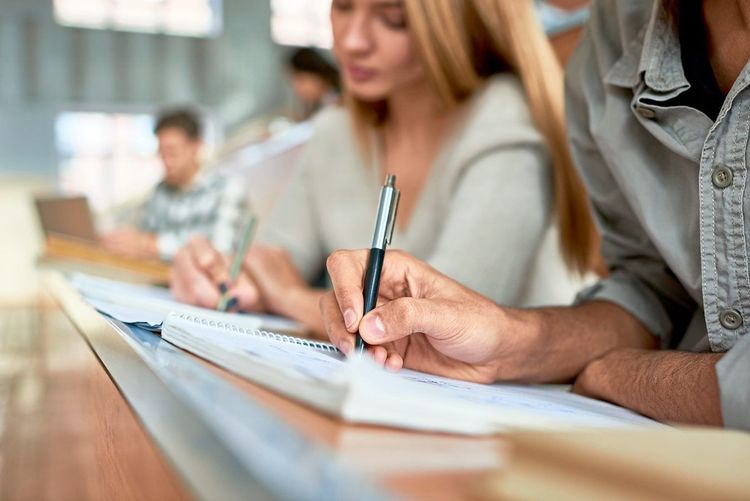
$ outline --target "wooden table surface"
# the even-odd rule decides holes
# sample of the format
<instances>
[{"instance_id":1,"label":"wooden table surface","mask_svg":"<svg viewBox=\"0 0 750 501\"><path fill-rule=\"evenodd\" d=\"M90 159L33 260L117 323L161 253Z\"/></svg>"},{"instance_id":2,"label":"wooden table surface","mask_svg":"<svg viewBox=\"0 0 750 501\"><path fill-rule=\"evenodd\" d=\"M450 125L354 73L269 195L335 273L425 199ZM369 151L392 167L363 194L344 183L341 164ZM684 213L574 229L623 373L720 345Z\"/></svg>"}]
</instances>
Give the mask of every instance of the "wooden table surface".
<instances>
[{"instance_id":1,"label":"wooden table surface","mask_svg":"<svg viewBox=\"0 0 750 501\"><path fill-rule=\"evenodd\" d=\"M332 450L337 459L374 480L388 491L406 499L442 500L471 499L481 498L483 486L486 476L496 472L502 467L507 455L504 439L500 437L473 437L417 432L370 426L347 424L263 388L206 362L201 362L207 367L241 389L249 396L262 404L312 441Z\"/></svg>"},{"instance_id":2,"label":"wooden table surface","mask_svg":"<svg viewBox=\"0 0 750 501\"><path fill-rule=\"evenodd\" d=\"M0 310L0 399L2 406L0 445L0 500L29 499L52 500L83 499L188 499L194 496L188 481L148 432L121 391L120 382L109 373L85 335L48 296L27 307ZM485 477L502 466L505 454L503 439L496 437L478 438L411 432L368 426L347 425L241 379L201 360L199 362L297 431L311 443L331 452L335 460L368 479L386 494L409 499L481 499ZM120 335L112 329L113 340Z\"/></svg>"},{"instance_id":3,"label":"wooden table surface","mask_svg":"<svg viewBox=\"0 0 750 501\"><path fill-rule=\"evenodd\" d=\"M0 443L0 500L67 500L84 499L161 500L184 499L189 497L180 480L143 430L136 418L93 352L62 311L47 298L26 307L0 310L0 400L2 407Z\"/></svg>"}]
</instances>

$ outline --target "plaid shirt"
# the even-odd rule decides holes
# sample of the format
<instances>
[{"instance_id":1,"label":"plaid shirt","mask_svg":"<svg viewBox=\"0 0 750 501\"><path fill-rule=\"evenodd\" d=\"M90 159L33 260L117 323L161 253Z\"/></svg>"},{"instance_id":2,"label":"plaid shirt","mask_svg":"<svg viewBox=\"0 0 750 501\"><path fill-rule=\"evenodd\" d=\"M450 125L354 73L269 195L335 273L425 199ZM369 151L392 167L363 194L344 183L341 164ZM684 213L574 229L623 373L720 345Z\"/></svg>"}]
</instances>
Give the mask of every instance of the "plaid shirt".
<instances>
[{"instance_id":1,"label":"plaid shirt","mask_svg":"<svg viewBox=\"0 0 750 501\"><path fill-rule=\"evenodd\" d=\"M157 243L161 259L171 260L179 249L187 243L192 236L201 235L207 238L221 253L228 254L233 251L239 227L247 209L246 195L243 182L216 174L200 173L188 189L179 189L160 183L142 209L138 226L141 231L157 235Z\"/></svg>"}]
</instances>

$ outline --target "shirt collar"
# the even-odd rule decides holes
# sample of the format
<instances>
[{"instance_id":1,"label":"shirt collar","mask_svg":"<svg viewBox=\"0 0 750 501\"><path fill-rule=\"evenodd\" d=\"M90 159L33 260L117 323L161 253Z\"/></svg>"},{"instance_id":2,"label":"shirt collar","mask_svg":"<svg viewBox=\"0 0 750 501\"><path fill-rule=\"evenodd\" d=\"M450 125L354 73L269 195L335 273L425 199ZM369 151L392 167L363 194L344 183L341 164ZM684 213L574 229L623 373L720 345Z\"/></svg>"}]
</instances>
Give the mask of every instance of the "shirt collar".
<instances>
[{"instance_id":1,"label":"shirt collar","mask_svg":"<svg viewBox=\"0 0 750 501\"><path fill-rule=\"evenodd\" d=\"M687 89L689 85L684 73L680 49L679 34L670 19L662 0L655 0L649 22L641 30L626 48L621 58L610 68L605 77L605 82L622 87L634 88L642 80L648 88L658 93L671 93L675 91Z\"/></svg>"}]
</instances>

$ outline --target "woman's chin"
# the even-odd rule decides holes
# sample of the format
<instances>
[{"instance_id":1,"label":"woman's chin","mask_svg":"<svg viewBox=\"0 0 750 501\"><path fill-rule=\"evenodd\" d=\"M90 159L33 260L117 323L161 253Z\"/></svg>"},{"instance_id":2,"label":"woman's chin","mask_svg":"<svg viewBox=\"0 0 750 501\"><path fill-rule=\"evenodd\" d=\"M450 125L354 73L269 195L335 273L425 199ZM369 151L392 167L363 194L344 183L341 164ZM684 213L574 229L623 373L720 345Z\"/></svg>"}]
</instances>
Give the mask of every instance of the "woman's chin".
<instances>
[{"instance_id":1,"label":"woman's chin","mask_svg":"<svg viewBox=\"0 0 750 501\"><path fill-rule=\"evenodd\" d=\"M385 100L388 96L388 92L380 86L372 85L360 85L347 85L347 91L352 97L360 101L369 102L376 102Z\"/></svg>"}]
</instances>

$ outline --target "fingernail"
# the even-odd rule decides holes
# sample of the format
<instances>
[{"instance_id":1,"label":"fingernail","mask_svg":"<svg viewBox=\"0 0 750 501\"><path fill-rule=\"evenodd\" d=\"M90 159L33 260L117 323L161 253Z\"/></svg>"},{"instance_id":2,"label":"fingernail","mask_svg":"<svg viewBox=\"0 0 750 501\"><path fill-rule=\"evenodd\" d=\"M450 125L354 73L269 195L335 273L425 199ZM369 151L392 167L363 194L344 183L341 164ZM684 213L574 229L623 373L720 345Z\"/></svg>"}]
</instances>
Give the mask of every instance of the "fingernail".
<instances>
[{"instance_id":1,"label":"fingernail","mask_svg":"<svg viewBox=\"0 0 750 501\"><path fill-rule=\"evenodd\" d=\"M219 290L221 294L226 294L229 288L228 284L225 282L223 282L219 284Z\"/></svg>"},{"instance_id":2,"label":"fingernail","mask_svg":"<svg viewBox=\"0 0 750 501\"><path fill-rule=\"evenodd\" d=\"M227 310L231 310L237 306L238 302L238 298L236 297L232 297L232 298L228 300L226 304L226 308Z\"/></svg>"},{"instance_id":3,"label":"fingernail","mask_svg":"<svg viewBox=\"0 0 750 501\"><path fill-rule=\"evenodd\" d=\"M377 314L375 316L367 320L367 330L369 335L374 338L381 338L385 336L385 327L381 319Z\"/></svg>"},{"instance_id":4,"label":"fingernail","mask_svg":"<svg viewBox=\"0 0 750 501\"><path fill-rule=\"evenodd\" d=\"M346 340L341 342L340 343L338 347L340 351L346 355L347 355L351 352L353 348L353 343L352 345L351 341Z\"/></svg>"},{"instance_id":5,"label":"fingernail","mask_svg":"<svg viewBox=\"0 0 750 501\"><path fill-rule=\"evenodd\" d=\"M347 329L350 329L354 327L357 319L354 311L348 308L344 314L344 319Z\"/></svg>"}]
</instances>

